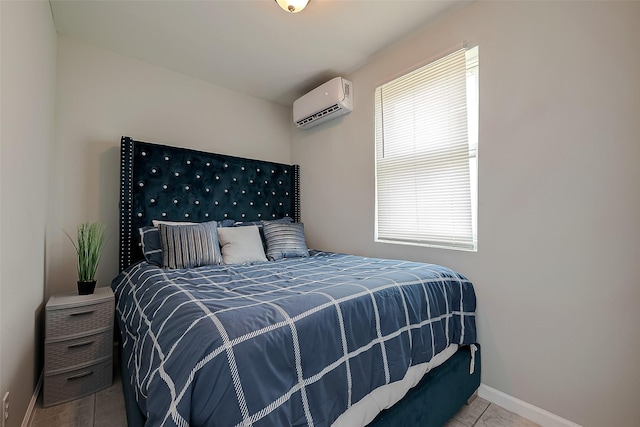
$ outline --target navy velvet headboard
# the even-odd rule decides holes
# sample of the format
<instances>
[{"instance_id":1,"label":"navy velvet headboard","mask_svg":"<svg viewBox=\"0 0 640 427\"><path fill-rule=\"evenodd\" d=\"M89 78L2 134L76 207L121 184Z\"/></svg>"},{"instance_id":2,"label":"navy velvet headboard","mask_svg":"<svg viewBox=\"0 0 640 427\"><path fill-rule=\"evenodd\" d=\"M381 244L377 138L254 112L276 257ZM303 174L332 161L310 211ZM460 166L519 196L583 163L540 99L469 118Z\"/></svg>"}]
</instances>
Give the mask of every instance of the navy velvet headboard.
<instances>
[{"instance_id":1,"label":"navy velvet headboard","mask_svg":"<svg viewBox=\"0 0 640 427\"><path fill-rule=\"evenodd\" d=\"M140 249L138 228L152 224L153 219L197 222L228 219L239 221L269 220L289 216L299 223L300 217L299 190L299 166L236 157L137 141L123 135L121 142L120 225L119 266L120 270L144 258Z\"/></svg>"}]
</instances>

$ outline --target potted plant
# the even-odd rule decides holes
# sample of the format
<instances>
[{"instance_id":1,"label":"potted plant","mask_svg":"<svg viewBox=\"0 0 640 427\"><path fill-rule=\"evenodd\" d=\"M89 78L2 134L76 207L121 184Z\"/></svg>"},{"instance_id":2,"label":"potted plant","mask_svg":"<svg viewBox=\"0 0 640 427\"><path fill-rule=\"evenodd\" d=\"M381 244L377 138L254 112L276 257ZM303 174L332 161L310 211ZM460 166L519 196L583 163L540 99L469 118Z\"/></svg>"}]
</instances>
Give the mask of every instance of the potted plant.
<instances>
[{"instance_id":1,"label":"potted plant","mask_svg":"<svg viewBox=\"0 0 640 427\"><path fill-rule=\"evenodd\" d=\"M77 280L78 292L81 295L86 295L94 293L96 282L95 277L99 261L102 254L106 239L106 226L98 221L93 223L82 223L77 226L77 241L75 241L67 234L76 250L77 256L78 282Z\"/></svg>"}]
</instances>

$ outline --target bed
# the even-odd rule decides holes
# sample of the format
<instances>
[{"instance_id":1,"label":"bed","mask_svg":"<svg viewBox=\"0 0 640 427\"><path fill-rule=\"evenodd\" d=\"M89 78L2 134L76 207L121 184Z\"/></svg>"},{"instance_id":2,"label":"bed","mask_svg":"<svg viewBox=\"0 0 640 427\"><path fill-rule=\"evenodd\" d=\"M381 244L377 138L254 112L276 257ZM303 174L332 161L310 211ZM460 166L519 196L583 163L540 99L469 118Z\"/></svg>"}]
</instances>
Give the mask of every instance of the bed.
<instances>
[{"instance_id":1,"label":"bed","mask_svg":"<svg viewBox=\"0 0 640 427\"><path fill-rule=\"evenodd\" d=\"M443 425L474 393L480 382L480 347L476 344L475 297L472 284L463 275L442 266L309 250L304 243L304 229L300 217L298 166L234 157L121 138L120 241L120 274L111 282L116 296L116 315L120 332L120 363L129 426L171 426L282 426L290 425L349 426ZM250 236L254 252L235 251L238 236ZM173 245L185 236L196 236L197 244ZM207 252L201 248L216 246L221 253ZM167 221L154 227L153 220Z\"/></svg>"}]
</instances>

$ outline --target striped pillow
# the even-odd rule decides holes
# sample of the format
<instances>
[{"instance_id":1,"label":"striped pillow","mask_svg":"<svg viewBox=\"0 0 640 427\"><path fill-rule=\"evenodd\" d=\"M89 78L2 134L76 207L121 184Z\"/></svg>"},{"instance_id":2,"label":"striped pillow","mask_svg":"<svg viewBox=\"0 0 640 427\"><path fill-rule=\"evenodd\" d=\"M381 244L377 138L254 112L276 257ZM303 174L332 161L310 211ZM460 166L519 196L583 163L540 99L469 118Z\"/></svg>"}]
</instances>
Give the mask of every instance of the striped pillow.
<instances>
[{"instance_id":1,"label":"striped pillow","mask_svg":"<svg viewBox=\"0 0 640 427\"><path fill-rule=\"evenodd\" d=\"M174 269L189 268L214 264L220 264L222 260L220 250L217 232L217 221L187 225L179 225L159 224L163 253L163 267Z\"/></svg>"},{"instance_id":2,"label":"striped pillow","mask_svg":"<svg viewBox=\"0 0 640 427\"><path fill-rule=\"evenodd\" d=\"M276 223L265 221L263 223L263 230L267 245L267 257L271 260L278 260L283 258L302 257L308 256L308 251L305 240L304 227L304 223Z\"/></svg>"}]
</instances>

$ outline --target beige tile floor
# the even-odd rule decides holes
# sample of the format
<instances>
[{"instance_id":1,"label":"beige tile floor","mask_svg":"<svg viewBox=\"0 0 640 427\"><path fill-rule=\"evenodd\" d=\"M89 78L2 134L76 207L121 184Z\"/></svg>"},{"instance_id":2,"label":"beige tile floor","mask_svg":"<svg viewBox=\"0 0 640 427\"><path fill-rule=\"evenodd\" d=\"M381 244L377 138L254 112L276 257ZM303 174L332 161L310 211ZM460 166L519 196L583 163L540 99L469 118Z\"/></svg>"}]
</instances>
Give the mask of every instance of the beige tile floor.
<instances>
[{"instance_id":1,"label":"beige tile floor","mask_svg":"<svg viewBox=\"0 0 640 427\"><path fill-rule=\"evenodd\" d=\"M444 427L540 427L535 423L486 400L478 397L470 404L463 407Z\"/></svg>"},{"instance_id":2,"label":"beige tile floor","mask_svg":"<svg viewBox=\"0 0 640 427\"><path fill-rule=\"evenodd\" d=\"M31 426L32 427L126 427L126 416L120 375L116 374L111 387L89 396L70 402L46 408L42 407L41 398L37 403ZM476 398L471 404L463 407L454 418L447 423L445 427L534 427L538 425L481 398Z\"/></svg>"}]
</instances>

